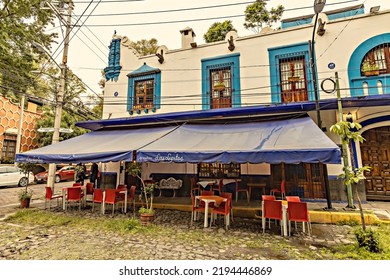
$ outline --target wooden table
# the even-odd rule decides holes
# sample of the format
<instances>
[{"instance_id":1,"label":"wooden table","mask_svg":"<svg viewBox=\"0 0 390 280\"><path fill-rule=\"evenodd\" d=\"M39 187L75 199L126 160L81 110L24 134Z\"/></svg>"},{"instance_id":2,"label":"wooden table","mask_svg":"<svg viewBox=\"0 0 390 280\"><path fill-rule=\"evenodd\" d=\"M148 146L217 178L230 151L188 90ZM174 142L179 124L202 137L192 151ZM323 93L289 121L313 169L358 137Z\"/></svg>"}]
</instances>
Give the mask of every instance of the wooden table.
<instances>
[{"instance_id":1,"label":"wooden table","mask_svg":"<svg viewBox=\"0 0 390 280\"><path fill-rule=\"evenodd\" d=\"M263 190L262 191L262 194L265 195L265 189L267 185L268 184L264 182L262 183L247 183L247 185L249 192L249 198L251 198L252 188L259 189Z\"/></svg>"}]
</instances>

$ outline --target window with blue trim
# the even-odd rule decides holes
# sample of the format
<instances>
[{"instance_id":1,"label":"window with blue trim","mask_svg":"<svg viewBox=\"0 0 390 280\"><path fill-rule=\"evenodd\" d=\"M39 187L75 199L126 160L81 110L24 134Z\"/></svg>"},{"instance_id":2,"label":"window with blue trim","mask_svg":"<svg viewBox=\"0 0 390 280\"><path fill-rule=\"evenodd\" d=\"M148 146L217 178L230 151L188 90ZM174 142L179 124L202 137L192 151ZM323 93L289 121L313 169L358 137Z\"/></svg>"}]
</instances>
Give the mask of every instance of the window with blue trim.
<instances>
[{"instance_id":1,"label":"window with blue trim","mask_svg":"<svg viewBox=\"0 0 390 280\"><path fill-rule=\"evenodd\" d=\"M240 76L239 53L233 53L235 54L204 59L202 59L202 107L204 110L211 109L237 107L241 107L240 80Z\"/></svg>"},{"instance_id":2,"label":"window with blue trim","mask_svg":"<svg viewBox=\"0 0 390 280\"><path fill-rule=\"evenodd\" d=\"M314 100L313 86L311 80L307 77L311 77L309 64L310 66L309 46L307 42L299 44L272 48L268 49L269 53L270 74L271 90L272 95L271 96L272 102L277 103L303 102L302 101Z\"/></svg>"},{"instance_id":3,"label":"window with blue trim","mask_svg":"<svg viewBox=\"0 0 390 280\"><path fill-rule=\"evenodd\" d=\"M386 74L390 73L390 43L386 43L377 46L371 49L364 57L361 66L361 76L373 76L381 74Z\"/></svg>"},{"instance_id":4,"label":"window with blue trim","mask_svg":"<svg viewBox=\"0 0 390 280\"><path fill-rule=\"evenodd\" d=\"M127 75L129 77L128 88L128 99L127 108L131 115L135 112L139 114L142 110L147 114L150 110L154 112L160 108L161 90L161 72L158 68L153 68L145 64L138 69Z\"/></svg>"}]
</instances>

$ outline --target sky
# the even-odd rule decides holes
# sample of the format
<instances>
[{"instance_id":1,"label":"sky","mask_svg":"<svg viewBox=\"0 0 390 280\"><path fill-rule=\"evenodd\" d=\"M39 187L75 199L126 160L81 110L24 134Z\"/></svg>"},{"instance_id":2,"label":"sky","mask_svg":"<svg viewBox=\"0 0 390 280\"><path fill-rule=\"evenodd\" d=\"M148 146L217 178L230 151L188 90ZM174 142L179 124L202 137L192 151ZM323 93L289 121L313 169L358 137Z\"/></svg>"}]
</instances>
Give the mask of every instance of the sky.
<instances>
[{"instance_id":1,"label":"sky","mask_svg":"<svg viewBox=\"0 0 390 280\"><path fill-rule=\"evenodd\" d=\"M180 48L181 41L180 30L188 26L192 28L196 34L195 41L199 44L204 44L203 35L214 22L222 22L226 20L231 20L240 37L253 34L253 32L243 28L245 7L255 1L245 0L200 0L194 1L162 0L73 0L75 6L72 18L72 24L77 23L72 32L68 56L68 67L88 86L87 93L93 95L102 93L98 83L101 78L101 70L107 66L109 52L108 47L115 31L119 36L126 36L132 41L155 38L158 40L158 44L167 46L170 50ZM282 4L286 9L281 19L291 18L296 16L314 14L313 7L314 0L269 0L267 4L267 10ZM390 0L328 0L323 11L327 11L360 4L364 4L366 14L371 7L379 5L381 10L390 9ZM55 26L50 28L49 31L59 33L58 43L52 46L52 55L60 64L62 56L62 43L64 30L57 21Z\"/></svg>"}]
</instances>

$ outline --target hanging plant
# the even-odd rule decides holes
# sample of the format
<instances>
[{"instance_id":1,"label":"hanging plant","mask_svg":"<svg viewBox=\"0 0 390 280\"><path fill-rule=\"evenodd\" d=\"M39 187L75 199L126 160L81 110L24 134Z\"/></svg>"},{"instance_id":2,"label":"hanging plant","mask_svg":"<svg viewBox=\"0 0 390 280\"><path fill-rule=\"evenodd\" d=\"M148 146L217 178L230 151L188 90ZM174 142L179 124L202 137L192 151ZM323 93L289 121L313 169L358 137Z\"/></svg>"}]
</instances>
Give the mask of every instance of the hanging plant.
<instances>
[{"instance_id":1,"label":"hanging plant","mask_svg":"<svg viewBox=\"0 0 390 280\"><path fill-rule=\"evenodd\" d=\"M225 89L225 85L224 82L220 82L213 85L213 90L220 91L224 90Z\"/></svg>"}]
</instances>

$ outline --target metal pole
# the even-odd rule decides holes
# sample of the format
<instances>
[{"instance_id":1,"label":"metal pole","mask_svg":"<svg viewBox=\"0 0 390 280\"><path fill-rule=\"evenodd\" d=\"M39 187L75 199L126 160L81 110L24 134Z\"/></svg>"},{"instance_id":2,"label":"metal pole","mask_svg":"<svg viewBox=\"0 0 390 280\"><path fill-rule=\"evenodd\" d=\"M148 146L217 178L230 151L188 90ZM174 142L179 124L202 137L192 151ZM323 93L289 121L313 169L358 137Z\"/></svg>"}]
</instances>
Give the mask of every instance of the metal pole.
<instances>
[{"instance_id":1,"label":"metal pole","mask_svg":"<svg viewBox=\"0 0 390 280\"><path fill-rule=\"evenodd\" d=\"M322 129L322 124L320 111L319 100L318 88L316 76L316 70L314 56L314 40L315 32L319 14L317 12L314 23L314 26L312 34L312 38L310 46L310 52L311 66L312 78L313 86L315 101L315 105L317 116L317 124L320 129Z\"/></svg>"},{"instance_id":2,"label":"metal pole","mask_svg":"<svg viewBox=\"0 0 390 280\"><path fill-rule=\"evenodd\" d=\"M68 7L68 11L66 29L66 35L64 43L63 57L62 59L60 81L60 86L59 90L57 94L56 103L55 117L54 124L54 130L52 140L52 144L58 143L59 141L61 122L62 113L63 99L65 91L65 83L67 67L67 62L69 43L70 39L71 25L71 18L73 7L72 1L69 1ZM49 164L48 181L47 183L53 190L54 186L56 169L56 164Z\"/></svg>"},{"instance_id":3,"label":"metal pole","mask_svg":"<svg viewBox=\"0 0 390 280\"><path fill-rule=\"evenodd\" d=\"M341 98L339 83L338 72L335 72L336 87L337 93L338 108L339 118L339 122L343 121L343 112ZM342 147L343 167L344 171L345 170L349 169L348 152L348 147L346 143L344 143L343 139L341 139ZM345 207L354 209L355 207L353 204L352 188L351 184L346 184L347 190L347 195L348 205Z\"/></svg>"}]
</instances>

